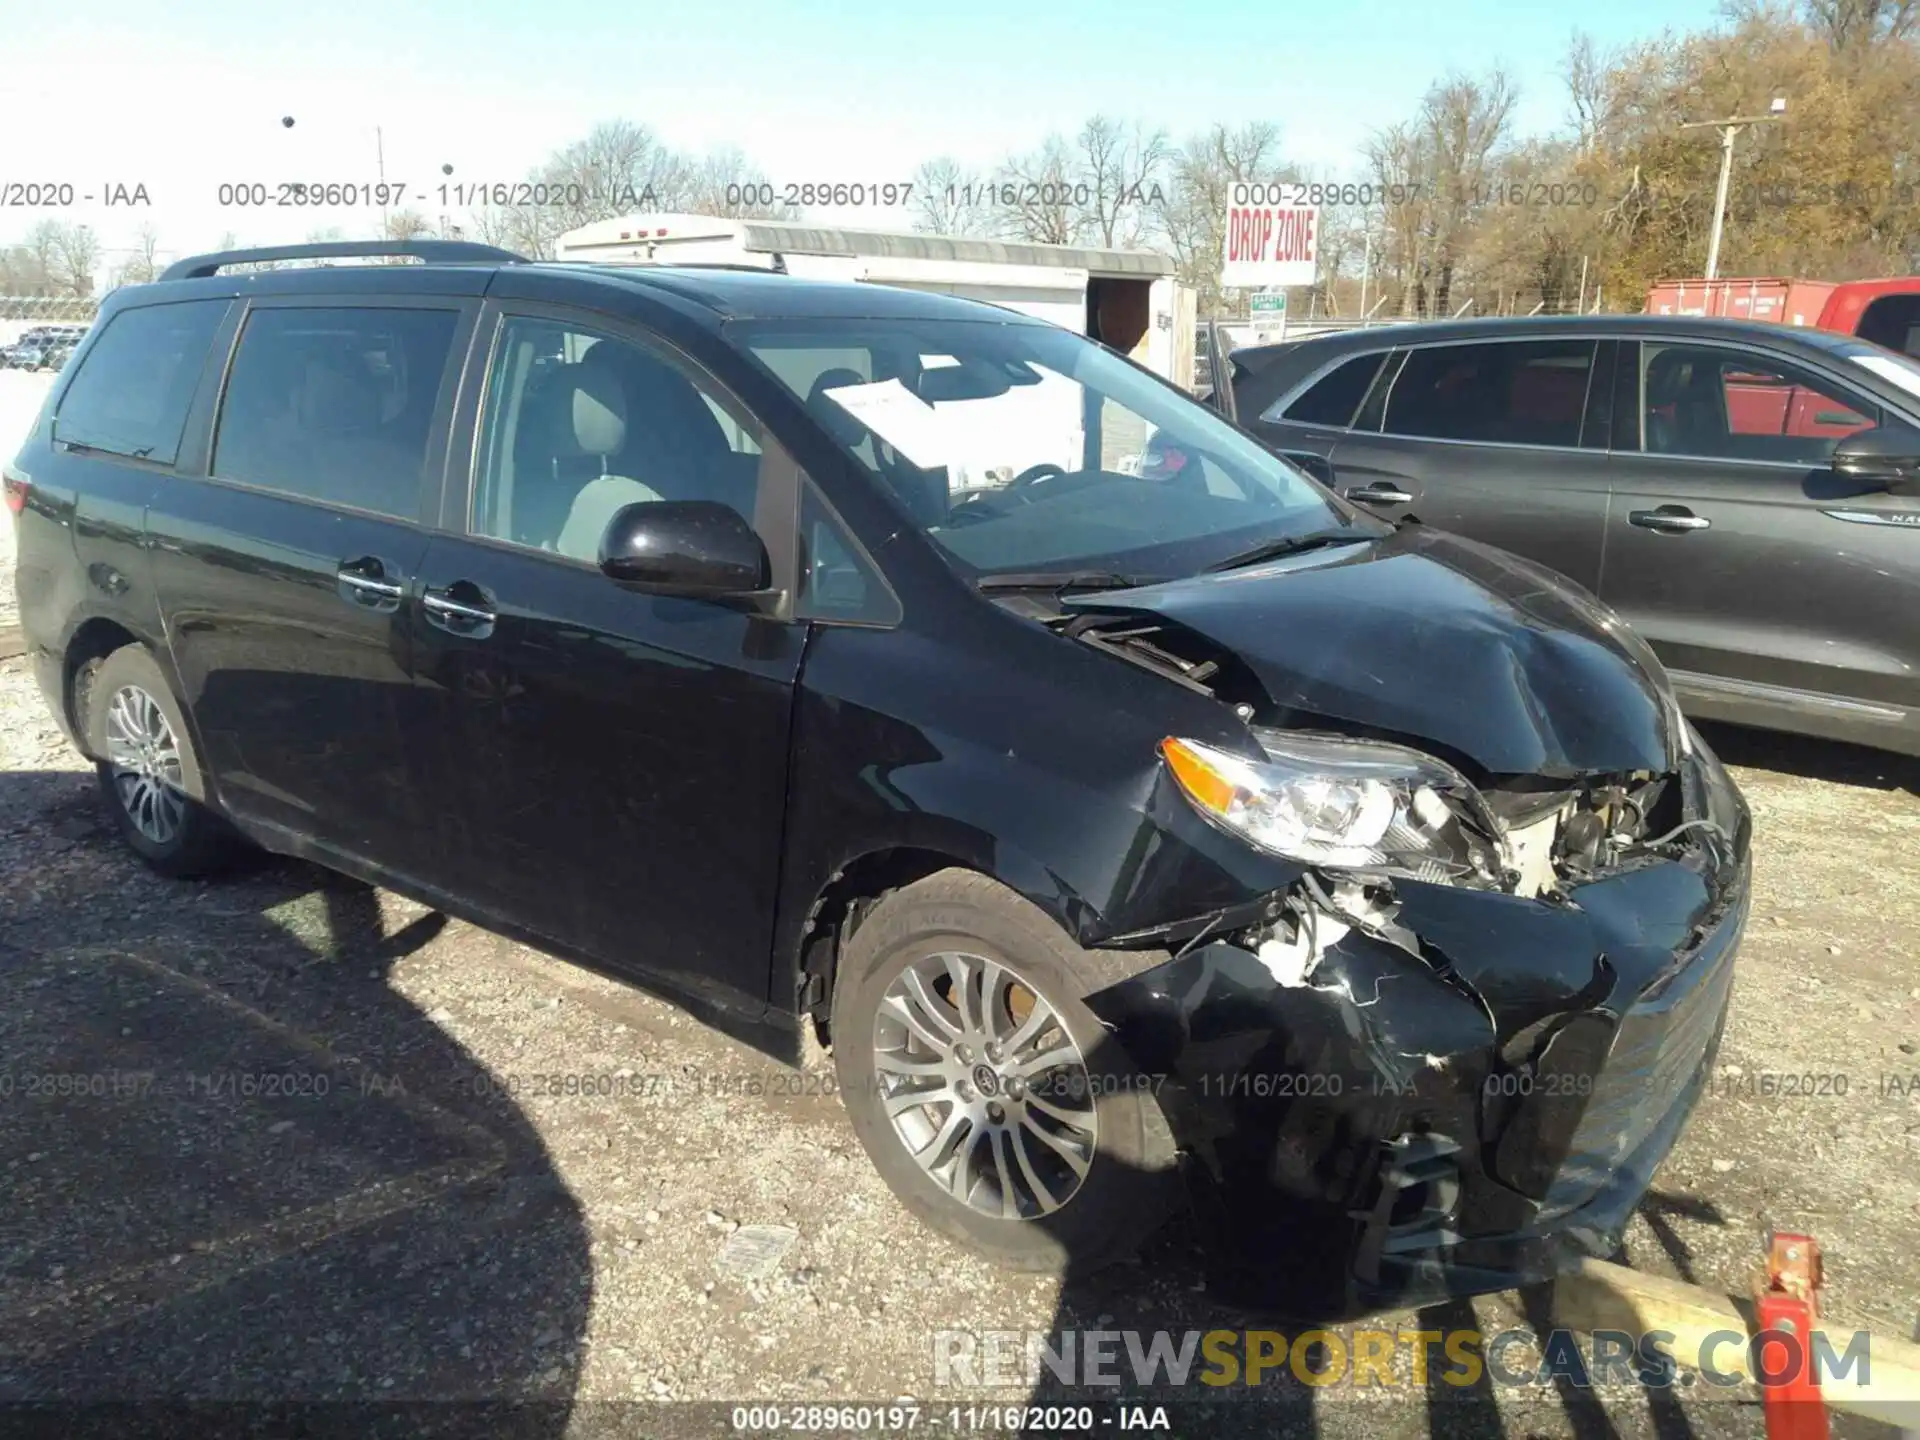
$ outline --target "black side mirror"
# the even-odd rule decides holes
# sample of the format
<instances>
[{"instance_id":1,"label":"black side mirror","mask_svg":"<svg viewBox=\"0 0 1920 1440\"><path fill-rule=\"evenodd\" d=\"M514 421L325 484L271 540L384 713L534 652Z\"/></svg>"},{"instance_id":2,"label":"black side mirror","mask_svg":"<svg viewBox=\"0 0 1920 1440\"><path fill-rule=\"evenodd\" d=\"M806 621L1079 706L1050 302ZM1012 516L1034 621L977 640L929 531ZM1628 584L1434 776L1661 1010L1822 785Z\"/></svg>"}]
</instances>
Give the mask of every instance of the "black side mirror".
<instances>
[{"instance_id":1,"label":"black side mirror","mask_svg":"<svg viewBox=\"0 0 1920 1440\"><path fill-rule=\"evenodd\" d=\"M1835 472L1848 478L1871 483L1891 492L1907 494L1920 493L1920 430L1897 422L1893 422L1870 429L1859 431L1840 440L1832 453L1830 464Z\"/></svg>"},{"instance_id":2,"label":"black side mirror","mask_svg":"<svg viewBox=\"0 0 1920 1440\"><path fill-rule=\"evenodd\" d=\"M599 559L601 571L613 580L646 593L711 600L762 598L770 583L770 559L760 537L737 511L716 501L659 501L630 504L615 512L602 537Z\"/></svg>"}]
</instances>

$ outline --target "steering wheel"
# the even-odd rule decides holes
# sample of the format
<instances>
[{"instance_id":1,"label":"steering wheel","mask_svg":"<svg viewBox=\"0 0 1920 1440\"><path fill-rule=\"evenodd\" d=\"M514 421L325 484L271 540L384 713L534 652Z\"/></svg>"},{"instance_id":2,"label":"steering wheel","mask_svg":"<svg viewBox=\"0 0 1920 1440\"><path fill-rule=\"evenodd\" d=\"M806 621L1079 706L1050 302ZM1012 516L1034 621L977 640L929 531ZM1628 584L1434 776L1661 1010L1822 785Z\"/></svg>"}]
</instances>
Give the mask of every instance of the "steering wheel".
<instances>
[{"instance_id":1,"label":"steering wheel","mask_svg":"<svg viewBox=\"0 0 1920 1440\"><path fill-rule=\"evenodd\" d=\"M1063 467L1052 462L1040 462L1026 468L1010 480L1005 488L1009 491L1026 488L1037 484L1044 480L1056 478L1065 478L1068 473Z\"/></svg>"}]
</instances>

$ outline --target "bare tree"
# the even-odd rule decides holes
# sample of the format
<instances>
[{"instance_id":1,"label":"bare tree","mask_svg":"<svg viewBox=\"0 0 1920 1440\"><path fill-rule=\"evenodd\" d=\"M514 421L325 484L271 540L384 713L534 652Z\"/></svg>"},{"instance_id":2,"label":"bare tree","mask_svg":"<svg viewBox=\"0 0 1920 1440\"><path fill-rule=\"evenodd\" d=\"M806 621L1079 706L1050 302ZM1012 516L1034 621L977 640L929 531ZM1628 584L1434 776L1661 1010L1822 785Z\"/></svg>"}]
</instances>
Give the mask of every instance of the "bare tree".
<instances>
[{"instance_id":1,"label":"bare tree","mask_svg":"<svg viewBox=\"0 0 1920 1440\"><path fill-rule=\"evenodd\" d=\"M30 244L18 244L0 252L0 294L39 297L52 295L55 287L44 256L38 254Z\"/></svg>"},{"instance_id":2,"label":"bare tree","mask_svg":"<svg viewBox=\"0 0 1920 1440\"><path fill-rule=\"evenodd\" d=\"M1150 196L1165 196L1160 186L1173 152L1164 130L1147 130L1138 123L1124 124L1102 115L1089 118L1077 137L1080 166L1073 200L1082 217L1078 228L1087 239L1106 247L1134 248L1144 243L1153 229L1155 216Z\"/></svg>"},{"instance_id":3,"label":"bare tree","mask_svg":"<svg viewBox=\"0 0 1920 1440\"><path fill-rule=\"evenodd\" d=\"M1413 122L1383 128L1367 144L1367 155L1376 185L1405 199L1387 209L1380 251L1401 290L1402 315L1442 312L1452 306L1454 281L1478 215L1487 204L1498 153L1505 139L1518 94L1508 76L1496 69L1480 79L1452 75L1430 87Z\"/></svg>"},{"instance_id":4,"label":"bare tree","mask_svg":"<svg viewBox=\"0 0 1920 1440\"><path fill-rule=\"evenodd\" d=\"M686 206L698 214L727 218L795 219L800 215L796 207L784 204L759 167L753 166L737 148L724 148L688 165Z\"/></svg>"},{"instance_id":5,"label":"bare tree","mask_svg":"<svg viewBox=\"0 0 1920 1440\"><path fill-rule=\"evenodd\" d=\"M1590 34L1575 31L1562 64L1562 77L1567 88L1572 124L1576 141L1582 151L1591 152L1608 126L1613 102L1612 70L1617 62L1616 57L1600 49Z\"/></svg>"},{"instance_id":6,"label":"bare tree","mask_svg":"<svg viewBox=\"0 0 1920 1440\"><path fill-rule=\"evenodd\" d=\"M1079 220L1075 203L1077 171L1074 154L1061 136L1052 134L1034 151L1008 157L1000 166L990 186L997 229L1008 238L1052 244L1071 244L1078 238Z\"/></svg>"},{"instance_id":7,"label":"bare tree","mask_svg":"<svg viewBox=\"0 0 1920 1440\"><path fill-rule=\"evenodd\" d=\"M150 221L141 225L130 253L113 271L111 285L148 283L157 279L162 268L158 261L159 239L156 227Z\"/></svg>"},{"instance_id":8,"label":"bare tree","mask_svg":"<svg viewBox=\"0 0 1920 1440\"><path fill-rule=\"evenodd\" d=\"M694 165L667 147L649 129L632 121L614 120L598 124L587 136L554 153L528 176L533 203L482 206L472 218L481 239L539 257L551 259L558 236L579 226L633 212L679 209L689 202L697 179Z\"/></svg>"},{"instance_id":9,"label":"bare tree","mask_svg":"<svg viewBox=\"0 0 1920 1440\"><path fill-rule=\"evenodd\" d=\"M980 234L989 226L985 185L977 174L964 168L951 156L940 156L922 163L913 174L910 201L913 229L920 232L963 236Z\"/></svg>"},{"instance_id":10,"label":"bare tree","mask_svg":"<svg viewBox=\"0 0 1920 1440\"><path fill-rule=\"evenodd\" d=\"M1168 160L1169 180L1156 214L1158 234L1172 251L1181 280L1195 289L1201 316L1219 313L1225 299L1219 283L1225 240L1224 225L1233 186L1237 183L1265 183L1296 178L1296 173L1280 161L1279 129L1269 122L1251 122L1233 130L1222 123L1188 139Z\"/></svg>"},{"instance_id":11,"label":"bare tree","mask_svg":"<svg viewBox=\"0 0 1920 1440\"><path fill-rule=\"evenodd\" d=\"M47 293L53 293L63 288L61 253L62 246L61 225L51 219L39 221L28 230L21 247L32 270L41 277Z\"/></svg>"},{"instance_id":12,"label":"bare tree","mask_svg":"<svg viewBox=\"0 0 1920 1440\"><path fill-rule=\"evenodd\" d=\"M54 230L54 279L65 292L77 300L86 300L94 290L94 273L100 264L100 241L87 225L55 225Z\"/></svg>"},{"instance_id":13,"label":"bare tree","mask_svg":"<svg viewBox=\"0 0 1920 1440\"><path fill-rule=\"evenodd\" d=\"M427 217L416 210L408 208L389 213L383 224L383 238L395 241L405 241L431 236L435 227Z\"/></svg>"},{"instance_id":14,"label":"bare tree","mask_svg":"<svg viewBox=\"0 0 1920 1440\"><path fill-rule=\"evenodd\" d=\"M1920 0L1805 0L1804 11L1807 23L1838 54L1892 41L1900 41L1920 31Z\"/></svg>"}]
</instances>

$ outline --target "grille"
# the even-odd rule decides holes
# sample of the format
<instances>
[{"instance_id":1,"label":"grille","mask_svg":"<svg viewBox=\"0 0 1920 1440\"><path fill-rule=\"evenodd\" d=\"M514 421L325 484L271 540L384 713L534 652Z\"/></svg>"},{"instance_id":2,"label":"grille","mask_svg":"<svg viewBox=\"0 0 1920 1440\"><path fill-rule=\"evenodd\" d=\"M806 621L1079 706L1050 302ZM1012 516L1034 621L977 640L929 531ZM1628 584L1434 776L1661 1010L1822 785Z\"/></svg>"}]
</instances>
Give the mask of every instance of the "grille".
<instances>
[{"instance_id":1,"label":"grille","mask_svg":"<svg viewBox=\"0 0 1920 1440\"><path fill-rule=\"evenodd\" d=\"M1617 1177L1624 1164L1692 1095L1695 1078L1717 1044L1733 981L1732 955L1741 925L1730 919L1713 935L1693 962L1655 995L1636 1004L1623 1019L1560 1170L1542 1205L1542 1218L1577 1207ZM1646 1158L1648 1174L1638 1177L1643 1184L1663 1154Z\"/></svg>"}]
</instances>

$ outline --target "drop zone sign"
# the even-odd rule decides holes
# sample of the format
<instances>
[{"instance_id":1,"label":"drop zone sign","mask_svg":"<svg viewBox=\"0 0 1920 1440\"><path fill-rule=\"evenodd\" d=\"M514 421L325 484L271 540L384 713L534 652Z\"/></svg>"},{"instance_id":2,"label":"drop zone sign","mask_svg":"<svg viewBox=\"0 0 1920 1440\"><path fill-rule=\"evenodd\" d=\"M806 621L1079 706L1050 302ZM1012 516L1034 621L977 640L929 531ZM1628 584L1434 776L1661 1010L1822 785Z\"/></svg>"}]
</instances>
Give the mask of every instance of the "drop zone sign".
<instances>
[{"instance_id":1,"label":"drop zone sign","mask_svg":"<svg viewBox=\"0 0 1920 1440\"><path fill-rule=\"evenodd\" d=\"M1313 285L1316 273L1319 206L1292 202L1304 187L1288 183L1257 183L1237 182L1230 187L1221 278L1223 288L1276 288Z\"/></svg>"}]
</instances>

